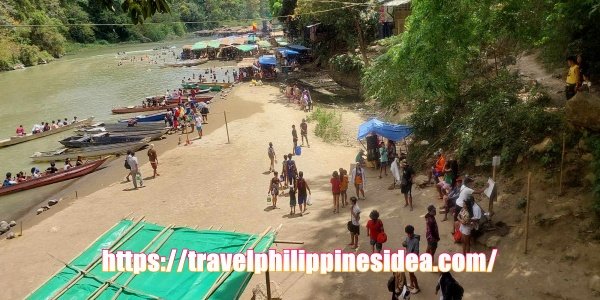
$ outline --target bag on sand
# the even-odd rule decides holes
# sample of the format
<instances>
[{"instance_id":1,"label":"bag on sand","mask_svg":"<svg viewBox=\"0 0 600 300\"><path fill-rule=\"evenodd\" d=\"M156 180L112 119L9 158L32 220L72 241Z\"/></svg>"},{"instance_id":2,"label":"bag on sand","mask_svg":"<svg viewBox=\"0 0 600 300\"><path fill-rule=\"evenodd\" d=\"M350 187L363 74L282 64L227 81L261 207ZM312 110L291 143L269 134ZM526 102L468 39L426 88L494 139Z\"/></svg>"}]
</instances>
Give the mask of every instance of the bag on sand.
<instances>
[{"instance_id":1,"label":"bag on sand","mask_svg":"<svg viewBox=\"0 0 600 300\"><path fill-rule=\"evenodd\" d=\"M301 150L302 152L301 146L296 146L295 150L295 154L296 156L300 156L301 154Z\"/></svg>"}]
</instances>

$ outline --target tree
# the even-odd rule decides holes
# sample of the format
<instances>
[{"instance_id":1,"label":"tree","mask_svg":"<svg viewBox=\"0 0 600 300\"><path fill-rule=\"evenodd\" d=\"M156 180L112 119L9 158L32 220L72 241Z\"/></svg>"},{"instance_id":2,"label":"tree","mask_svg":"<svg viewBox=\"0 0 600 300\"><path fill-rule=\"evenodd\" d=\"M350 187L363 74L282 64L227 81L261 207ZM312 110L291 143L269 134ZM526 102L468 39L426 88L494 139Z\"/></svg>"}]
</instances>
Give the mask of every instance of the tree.
<instances>
[{"instance_id":1,"label":"tree","mask_svg":"<svg viewBox=\"0 0 600 300\"><path fill-rule=\"evenodd\" d=\"M147 19L158 13L170 13L170 8L168 0L124 0L120 5L123 11L127 13L134 24L143 23ZM116 11L115 7L118 2L114 0L91 0L97 2L109 9L113 11Z\"/></svg>"}]
</instances>

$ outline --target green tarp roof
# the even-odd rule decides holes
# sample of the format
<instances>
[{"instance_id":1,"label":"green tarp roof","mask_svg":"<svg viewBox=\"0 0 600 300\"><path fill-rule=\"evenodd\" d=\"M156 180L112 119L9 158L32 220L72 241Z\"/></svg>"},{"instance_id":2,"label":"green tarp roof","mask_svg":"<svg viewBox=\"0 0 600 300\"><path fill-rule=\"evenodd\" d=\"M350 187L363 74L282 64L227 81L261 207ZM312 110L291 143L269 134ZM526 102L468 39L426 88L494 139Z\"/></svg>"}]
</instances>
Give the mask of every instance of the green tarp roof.
<instances>
[{"instance_id":1,"label":"green tarp roof","mask_svg":"<svg viewBox=\"0 0 600 300\"><path fill-rule=\"evenodd\" d=\"M262 40L260 41L259 41L256 43L260 46L258 47L265 48L271 48L271 46L270 42Z\"/></svg>"},{"instance_id":2,"label":"green tarp roof","mask_svg":"<svg viewBox=\"0 0 600 300\"><path fill-rule=\"evenodd\" d=\"M207 48L209 46L204 42L198 42L194 44L191 49L194 50L202 50Z\"/></svg>"},{"instance_id":3,"label":"green tarp roof","mask_svg":"<svg viewBox=\"0 0 600 300\"><path fill-rule=\"evenodd\" d=\"M244 52L248 52L253 50L256 48L252 45L251 45L243 44L245 45L241 45L235 46L236 48Z\"/></svg>"},{"instance_id":4,"label":"green tarp roof","mask_svg":"<svg viewBox=\"0 0 600 300\"><path fill-rule=\"evenodd\" d=\"M129 220L124 220L118 223L39 288L27 297L27 299L50 299L57 296L63 288L72 283L57 299L84 299L101 290L98 299L112 299L119 291L121 286L127 286L115 299L151 299L157 297L163 299L204 299L211 288L218 280L222 273L214 272L190 272L186 266L181 273L175 272L179 262L182 248L202 252L233 253L244 252L257 241L254 252L266 252L271 246L275 238L275 232L269 232L263 236L233 232L205 230L198 230L182 227L166 228L155 224L144 222L135 223ZM112 250L127 250L139 252L146 248L146 253L155 252L168 258L172 249L179 249L171 272L143 272L136 275L132 273L103 272L101 262L92 267L94 261L101 256L101 251L108 248ZM217 300L238 299L254 273L240 272L233 272L216 290L208 299ZM84 270L91 267L87 275L79 276L78 270ZM112 279L114 283L106 284Z\"/></svg>"},{"instance_id":5,"label":"green tarp roof","mask_svg":"<svg viewBox=\"0 0 600 300\"><path fill-rule=\"evenodd\" d=\"M220 48L221 42L217 40L212 40L207 43L208 47L213 48Z\"/></svg>"}]
</instances>

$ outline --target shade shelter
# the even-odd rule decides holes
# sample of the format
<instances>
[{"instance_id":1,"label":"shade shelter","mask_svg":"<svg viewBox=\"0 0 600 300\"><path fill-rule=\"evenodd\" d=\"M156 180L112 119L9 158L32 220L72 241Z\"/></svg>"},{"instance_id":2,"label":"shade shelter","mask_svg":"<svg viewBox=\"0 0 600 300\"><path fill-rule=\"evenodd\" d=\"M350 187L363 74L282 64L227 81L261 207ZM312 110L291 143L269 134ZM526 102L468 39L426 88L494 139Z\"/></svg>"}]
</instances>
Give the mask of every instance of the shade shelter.
<instances>
[{"instance_id":1,"label":"shade shelter","mask_svg":"<svg viewBox=\"0 0 600 300\"><path fill-rule=\"evenodd\" d=\"M370 134L376 134L383 137L396 142L402 140L408 136L412 133L412 127L407 125L394 124L381 121L376 118L373 118L368 121L360 125L358 131L357 139L361 140L365 138Z\"/></svg>"},{"instance_id":2,"label":"shade shelter","mask_svg":"<svg viewBox=\"0 0 600 300\"><path fill-rule=\"evenodd\" d=\"M267 228L262 234L253 234L213 230L201 230L186 227L162 226L140 220L136 222L132 220L123 220L105 233L78 256L70 262L40 287L26 298L31 299L238 299L254 273L229 271L221 272L192 272L185 266L180 273L178 268L184 248L199 253L240 253L252 248L256 252L266 252L274 242L277 232ZM101 254L102 249L108 249L112 252L119 250L129 250L133 252L155 253L170 260L172 249L178 249L174 256L171 272L142 272L138 274L127 272L102 272ZM168 268L168 264L160 264L164 266Z\"/></svg>"}]
</instances>

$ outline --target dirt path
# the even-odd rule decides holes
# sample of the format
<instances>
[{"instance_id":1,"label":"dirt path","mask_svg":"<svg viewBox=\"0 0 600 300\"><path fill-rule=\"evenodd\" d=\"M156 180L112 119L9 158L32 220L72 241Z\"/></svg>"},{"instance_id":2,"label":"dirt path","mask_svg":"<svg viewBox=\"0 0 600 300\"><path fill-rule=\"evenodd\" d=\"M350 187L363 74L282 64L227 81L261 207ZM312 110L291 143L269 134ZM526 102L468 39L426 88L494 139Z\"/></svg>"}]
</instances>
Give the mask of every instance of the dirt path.
<instances>
[{"instance_id":1,"label":"dirt path","mask_svg":"<svg viewBox=\"0 0 600 300\"><path fill-rule=\"evenodd\" d=\"M307 251L322 252L345 248L349 238L345 223L349 220L349 213L332 214L329 179L332 171L340 167L349 168L359 146L355 142L348 146L324 143L312 135L314 124L309 124L311 148L304 148L301 156L295 158L299 169L304 172L313 195L314 203L306 216L290 218L286 199L279 199L280 209L270 210L265 199L270 176L264 172L268 169L267 142L273 142L279 159L292 148L291 124L298 124L305 115L281 99L277 88L268 86L256 87L242 85L235 88L223 108L232 116L250 108L256 113L229 123L231 143L227 144L225 126L218 127L209 135L189 146L180 146L159 156L161 177L146 181L147 186L137 191L128 191L130 184L116 182L107 187L62 207L52 216L25 230L23 237L13 240L0 240L0 277L11 279L0 281L4 299L20 299L40 285L62 266L46 254L52 254L66 261L70 260L122 217L133 211L137 217L144 215L152 222L204 227L223 225L223 229L257 233L268 227L283 224L279 239L304 241ZM541 290L560 294L566 283L555 284L552 280L560 276L549 277L543 269L532 272L532 266L539 266L544 262L518 263L516 252L507 250L507 255L498 257L496 271L491 274L456 274L457 279L466 287L465 299L549 299ZM341 273L325 275L294 273L273 273L270 279L279 285L285 299L390 299L386 285L389 273ZM388 190L392 175L379 180L374 171L369 169L367 176L367 200L358 202L366 218L371 209L379 210L389 238L383 249L399 249L404 236L403 227L411 223L422 237L421 252L426 248L424 213L429 203L438 205L434 189L414 190L415 212L404 208L399 190ZM438 299L433 293L437 278L437 274L417 274L423 292L412 299ZM450 238L451 223L438 221L442 239L437 252L454 252L460 249ZM343 129L349 141L363 118L354 112L345 111L343 115ZM254 276L242 297L249 300L253 286L264 282L264 276ZM359 252L369 252L368 240L362 227ZM578 294L576 290L568 291L569 299L586 299L588 293ZM141 172L146 176L150 173L150 166L144 165ZM279 250L289 245L276 245ZM500 247L512 247L509 242Z\"/></svg>"},{"instance_id":2,"label":"dirt path","mask_svg":"<svg viewBox=\"0 0 600 300\"><path fill-rule=\"evenodd\" d=\"M546 70L538 60L538 53L534 52L520 57L514 67L524 76L533 80L534 80L544 88L555 104L563 104L566 102L564 92L565 84L563 78L557 78L552 74Z\"/></svg>"}]
</instances>

